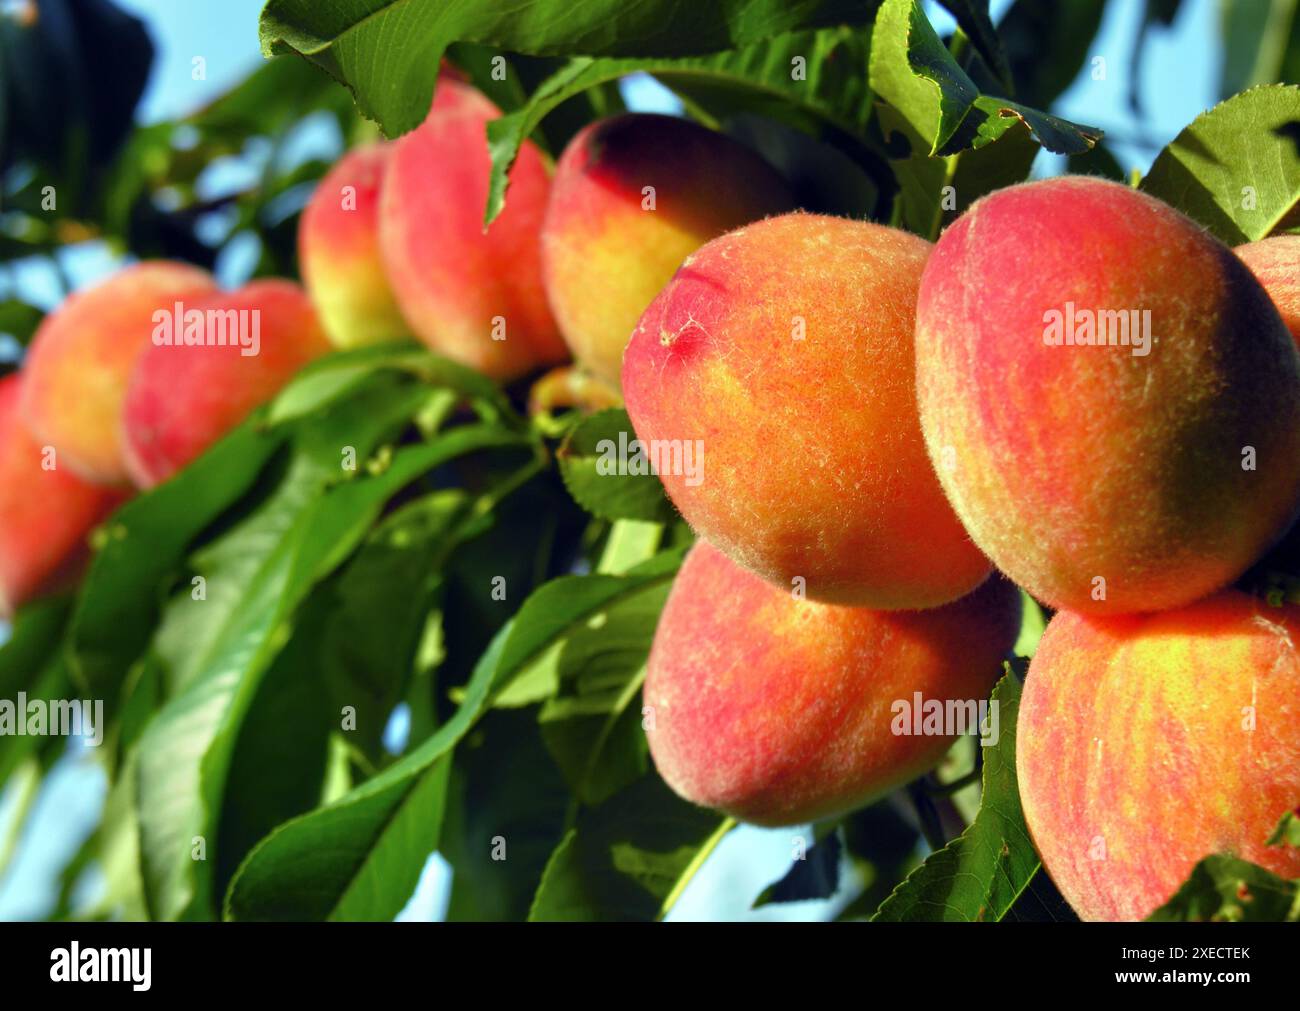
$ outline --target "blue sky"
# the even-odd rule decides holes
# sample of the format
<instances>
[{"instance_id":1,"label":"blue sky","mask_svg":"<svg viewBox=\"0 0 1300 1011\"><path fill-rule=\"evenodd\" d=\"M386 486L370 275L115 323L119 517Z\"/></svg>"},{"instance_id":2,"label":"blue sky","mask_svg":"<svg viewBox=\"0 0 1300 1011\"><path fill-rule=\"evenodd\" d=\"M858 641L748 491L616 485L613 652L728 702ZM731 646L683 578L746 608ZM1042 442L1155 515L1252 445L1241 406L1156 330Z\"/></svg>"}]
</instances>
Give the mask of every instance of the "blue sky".
<instances>
[{"instance_id":1,"label":"blue sky","mask_svg":"<svg viewBox=\"0 0 1300 1011\"><path fill-rule=\"evenodd\" d=\"M1130 56L1145 0L1113 0L1091 53L1106 60L1106 78L1096 81L1087 70L1062 97L1054 111L1067 118L1108 129L1123 166L1145 170L1158 149L1215 100L1220 59L1217 0L1188 0L1172 29L1154 31L1138 73L1144 118L1138 119L1129 106ZM159 53L138 115L145 123L175 117L193 110L237 82L260 62L256 24L263 0L117 0L147 22ZM75 747L50 776L36 801L35 814L8 875L0 882L0 920L37 916L49 901L54 875L92 826L105 791L102 777L86 753ZM744 828L728 837L679 903L674 919L745 918L748 901L789 867L793 831ZM428 919L442 910L448 871L439 861L431 861L404 918ZM78 283L89 283L114 268L114 260L100 248L91 246L68 255L66 267ZM652 81L641 81L624 90L632 106L640 108L671 109L673 100ZM26 269L21 276L24 295L47 307L57 296L57 285L39 269ZM17 793L11 786L0 800L0 854L4 851ZM806 905L765 909L760 918L802 917L815 911ZM928 5L936 26L945 31L952 23L932 2ZM204 60L205 80L193 79L195 57ZM1011 0L994 0L995 18L1009 8ZM1039 169L1058 171L1049 161ZM229 266L237 276L239 263Z\"/></svg>"}]
</instances>

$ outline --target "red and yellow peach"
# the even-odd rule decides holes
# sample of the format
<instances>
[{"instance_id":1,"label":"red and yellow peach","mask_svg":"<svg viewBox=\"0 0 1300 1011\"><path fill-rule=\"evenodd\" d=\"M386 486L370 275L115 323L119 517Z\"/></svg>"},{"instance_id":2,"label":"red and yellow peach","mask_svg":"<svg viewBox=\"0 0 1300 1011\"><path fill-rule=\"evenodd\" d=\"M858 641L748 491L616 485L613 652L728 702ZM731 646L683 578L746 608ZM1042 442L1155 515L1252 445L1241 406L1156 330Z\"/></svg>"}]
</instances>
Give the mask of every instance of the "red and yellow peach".
<instances>
[{"instance_id":1,"label":"red and yellow peach","mask_svg":"<svg viewBox=\"0 0 1300 1011\"><path fill-rule=\"evenodd\" d=\"M309 299L300 286L284 280L255 281L233 292L221 292L185 303L185 320L176 322L170 333L160 333L138 360L131 375L120 421L128 472L137 485L146 489L170 477L238 424L254 408L272 398L303 365L331 349Z\"/></svg>"},{"instance_id":2,"label":"red and yellow peach","mask_svg":"<svg viewBox=\"0 0 1300 1011\"><path fill-rule=\"evenodd\" d=\"M974 541L1010 578L1053 607L1108 614L1179 607L1238 578L1286 530L1300 502L1300 355L1264 289L1231 251L1169 206L1128 187L1094 178L1062 177L1006 188L979 201L943 233L925 269L918 300L916 329L917 387L922 429L945 490Z\"/></svg>"},{"instance_id":3,"label":"red and yellow peach","mask_svg":"<svg viewBox=\"0 0 1300 1011\"><path fill-rule=\"evenodd\" d=\"M647 734L654 763L666 782L685 799L760 825L798 824L837 814L875 799L938 764L953 742L953 734L898 733L899 705L913 706L918 692L925 702L960 703L972 709L988 697L1019 628L1020 596L1013 586L996 577L959 602L925 611L889 612L822 604L795 597L734 564L706 542L696 542L679 572L655 632L644 689Z\"/></svg>"},{"instance_id":4,"label":"red and yellow peach","mask_svg":"<svg viewBox=\"0 0 1300 1011\"><path fill-rule=\"evenodd\" d=\"M172 313L175 302L200 297L216 288L209 275L197 267L175 262L144 262L122 270L97 286L75 293L45 319L34 336L24 366L25 376L20 401L23 419L39 442L55 447L59 468L65 466L85 479L103 484L126 484L129 476L123 451L119 423L129 377L136 360L149 346L157 313Z\"/></svg>"},{"instance_id":5,"label":"red and yellow peach","mask_svg":"<svg viewBox=\"0 0 1300 1011\"><path fill-rule=\"evenodd\" d=\"M578 362L609 383L618 384L624 349L642 313L688 255L710 239L753 220L794 209L793 196L777 172L750 149L720 133L681 118L647 114L626 114L591 123L572 139L558 162L542 231L543 269L549 301L563 335Z\"/></svg>"},{"instance_id":6,"label":"red and yellow peach","mask_svg":"<svg viewBox=\"0 0 1300 1011\"><path fill-rule=\"evenodd\" d=\"M379 246L378 226L381 185L391 147L386 144L372 144L347 152L320 182L302 215L298 236L300 265L304 283L312 298L327 336L339 348L350 348L400 339L410 335L385 274Z\"/></svg>"},{"instance_id":7,"label":"red and yellow peach","mask_svg":"<svg viewBox=\"0 0 1300 1011\"><path fill-rule=\"evenodd\" d=\"M1142 920L1171 897L1202 857L1227 851L1290 879L1300 875L1300 850L1265 844L1283 814L1300 803L1300 606L1273 607L1232 589L1180 609L1151 614L1100 617L1060 611L1050 621L1031 664L1020 709L1016 741L1020 797L1028 827L1050 876L1077 913L1087 920Z\"/></svg>"},{"instance_id":8,"label":"red and yellow peach","mask_svg":"<svg viewBox=\"0 0 1300 1011\"><path fill-rule=\"evenodd\" d=\"M485 233L482 223L491 169L485 127L500 112L483 94L451 78L441 79L429 115L420 127L394 142L380 200L380 246L387 275L401 312L417 337L435 351L500 379L513 379L568 356L547 304L541 274L539 235L550 184L547 166L535 144L525 143L511 172L507 206Z\"/></svg>"},{"instance_id":9,"label":"red and yellow peach","mask_svg":"<svg viewBox=\"0 0 1300 1011\"><path fill-rule=\"evenodd\" d=\"M918 237L878 224L798 213L763 220L713 240L690 256L645 312L624 356L621 387L638 439L648 447L673 445L697 450L703 465L697 475L684 468L660 468L660 477L675 506L695 529L734 560L787 589L800 579L810 599L880 608L915 608L941 605L972 591L991 570L952 512L926 456L916 412L912 334L917 286L931 246Z\"/></svg>"}]
</instances>

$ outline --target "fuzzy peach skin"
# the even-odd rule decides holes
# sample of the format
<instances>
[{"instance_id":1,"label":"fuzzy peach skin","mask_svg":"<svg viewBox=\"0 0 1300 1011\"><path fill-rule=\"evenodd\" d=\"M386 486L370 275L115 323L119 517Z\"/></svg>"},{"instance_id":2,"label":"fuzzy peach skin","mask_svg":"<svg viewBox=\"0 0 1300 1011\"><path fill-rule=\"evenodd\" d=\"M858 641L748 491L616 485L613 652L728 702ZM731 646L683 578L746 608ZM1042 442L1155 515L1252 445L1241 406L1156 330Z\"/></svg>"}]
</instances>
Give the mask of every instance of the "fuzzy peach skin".
<instances>
[{"instance_id":1,"label":"fuzzy peach skin","mask_svg":"<svg viewBox=\"0 0 1300 1011\"><path fill-rule=\"evenodd\" d=\"M300 264L304 282L316 307L328 338L341 349L403 339L410 334L384 272L378 237L378 214L381 186L391 145L371 144L347 152L321 180L303 212L298 235Z\"/></svg>"},{"instance_id":2,"label":"fuzzy peach skin","mask_svg":"<svg viewBox=\"0 0 1300 1011\"><path fill-rule=\"evenodd\" d=\"M1295 340L1300 341L1300 235L1288 234L1270 237L1235 247L1234 252L1250 269L1270 296Z\"/></svg>"},{"instance_id":3,"label":"fuzzy peach skin","mask_svg":"<svg viewBox=\"0 0 1300 1011\"><path fill-rule=\"evenodd\" d=\"M331 349L308 297L297 284L283 280L255 281L235 291L219 293L185 303L186 315L248 311L246 334L257 319L258 353L245 355L240 346L221 346L211 343L176 346L152 342L131 375L121 421L128 468L133 481L141 488L152 487L171 476L240 423L253 408L271 399L302 366ZM218 334L210 323L205 333L211 341ZM235 334L232 317L226 333Z\"/></svg>"},{"instance_id":4,"label":"fuzzy peach skin","mask_svg":"<svg viewBox=\"0 0 1300 1011\"><path fill-rule=\"evenodd\" d=\"M27 430L20 419L19 404L24 378L16 374L0 379L0 617L11 618L15 609L51 586L82 555L88 533L123 499L118 490L85 482L64 465L57 453L51 454Z\"/></svg>"},{"instance_id":5,"label":"fuzzy peach skin","mask_svg":"<svg viewBox=\"0 0 1300 1011\"><path fill-rule=\"evenodd\" d=\"M642 313L671 277L683 259L711 238L756 219L794 209L794 198L779 174L752 150L724 135L678 117L633 113L591 123L573 138L558 162L542 231L542 260L547 294L561 331L576 359L599 377L618 385L623 351ZM652 188L653 208L647 204L646 188Z\"/></svg>"},{"instance_id":6,"label":"fuzzy peach skin","mask_svg":"<svg viewBox=\"0 0 1300 1011\"><path fill-rule=\"evenodd\" d=\"M917 287L930 245L913 235L876 224L798 213L763 220L715 239L690 256L644 314L625 353L621 387L638 438L649 447L681 439L681 447L702 447L702 471L672 465L659 475L673 502L693 527L734 560L787 589L801 578L811 599L881 608L937 607L970 591L989 574L990 564L971 542L945 499L924 450L914 402L913 315Z\"/></svg>"},{"instance_id":7,"label":"fuzzy peach skin","mask_svg":"<svg viewBox=\"0 0 1300 1011\"><path fill-rule=\"evenodd\" d=\"M416 335L433 350L504 381L567 358L567 352L548 307L542 282L539 234L550 184L547 167L536 145L525 143L511 172L506 208L484 234L482 221L487 196L490 164L485 131L487 123L501 114L494 104L478 91L453 79L440 80L431 110L422 126L394 142L380 202L380 246L387 274L400 309ZM504 323L504 340L495 338Z\"/></svg>"},{"instance_id":8,"label":"fuzzy peach skin","mask_svg":"<svg viewBox=\"0 0 1300 1011\"><path fill-rule=\"evenodd\" d=\"M798 824L833 815L873 800L936 765L956 738L895 733L898 700L912 705L916 691L926 700L986 700L1001 673L1001 660L1014 643L1020 620L1020 595L1008 582L995 577L970 596L943 608L910 612L886 612L814 603L772 586L701 541L690 551L674 583L655 633L644 689L650 752L663 779L684 799L760 825Z\"/></svg>"},{"instance_id":9,"label":"fuzzy peach skin","mask_svg":"<svg viewBox=\"0 0 1300 1011\"><path fill-rule=\"evenodd\" d=\"M1013 186L982 199L948 228L937 244L921 281L916 324L917 387L922 429L945 490L973 539L1005 574L1051 606L1096 614L1174 608L1211 592L1238 577L1287 529L1300 499L1300 356L1268 296L1232 252L1166 204L1119 184L1086 177L1063 177ZM1137 345L1048 344L1053 311L1063 315L1071 302L1077 311L1149 311L1152 339L1144 356Z\"/></svg>"},{"instance_id":10,"label":"fuzzy peach skin","mask_svg":"<svg viewBox=\"0 0 1300 1011\"><path fill-rule=\"evenodd\" d=\"M205 270L178 262L154 261L129 266L98 285L73 294L42 322L30 345L24 365L25 378L20 399L22 418L38 440L56 449L60 465L95 483L126 485L128 476L118 424L129 376L136 359L149 345L155 311L170 310L175 301L211 292L216 286Z\"/></svg>"},{"instance_id":11,"label":"fuzzy peach skin","mask_svg":"<svg viewBox=\"0 0 1300 1011\"><path fill-rule=\"evenodd\" d=\"M1049 623L1031 663L1017 723L1017 769L1022 806L1033 839L1054 882L1079 915L1088 920L1143 919L1170 898L1203 856L1228 851L1288 878L1300 876L1300 851L1265 844L1283 814L1300 804L1300 606L1275 607L1231 589L1181 609L1156 614L1098 617L1060 611Z\"/></svg>"}]
</instances>

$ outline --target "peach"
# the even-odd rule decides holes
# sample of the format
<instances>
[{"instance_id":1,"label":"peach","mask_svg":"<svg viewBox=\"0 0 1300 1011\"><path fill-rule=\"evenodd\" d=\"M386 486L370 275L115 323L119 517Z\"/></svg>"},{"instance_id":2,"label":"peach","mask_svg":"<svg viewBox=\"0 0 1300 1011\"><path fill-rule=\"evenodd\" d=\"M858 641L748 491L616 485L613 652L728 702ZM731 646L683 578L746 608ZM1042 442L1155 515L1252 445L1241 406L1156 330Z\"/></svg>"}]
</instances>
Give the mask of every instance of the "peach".
<instances>
[{"instance_id":1,"label":"peach","mask_svg":"<svg viewBox=\"0 0 1300 1011\"><path fill-rule=\"evenodd\" d=\"M482 221L488 190L490 163L485 131L488 121L501 114L494 104L475 89L452 79L441 79L429 115L420 127L394 142L380 200L380 246L390 284L403 314L416 336L435 351L504 381L566 359L566 350L547 305L542 280L539 235L550 183L547 167L536 145L525 143L511 172L507 206L485 233Z\"/></svg>"},{"instance_id":2,"label":"peach","mask_svg":"<svg viewBox=\"0 0 1300 1011\"><path fill-rule=\"evenodd\" d=\"M916 331L917 384L922 430L945 490L976 544L1012 579L1052 607L1109 614L1178 607L1230 583L1259 558L1290 524L1300 498L1300 355L1266 293L1231 251L1163 202L1122 185L1093 178L1063 177L1014 186L981 199L944 232L926 266L918 300Z\"/></svg>"},{"instance_id":3,"label":"peach","mask_svg":"<svg viewBox=\"0 0 1300 1011\"><path fill-rule=\"evenodd\" d=\"M146 352L140 357L131 375L121 420L128 471L138 486L148 489L171 476L240 423L252 409L272 398L303 365L331 349L309 299L300 286L284 280L253 281L242 288L187 301L168 323L160 323Z\"/></svg>"},{"instance_id":4,"label":"peach","mask_svg":"<svg viewBox=\"0 0 1300 1011\"><path fill-rule=\"evenodd\" d=\"M1227 851L1290 879L1300 875L1300 850L1265 845L1280 818L1300 800L1300 606L1275 607L1231 589L1183 608L1154 614L1097 617L1060 611L1049 623L1030 666L1017 725L1017 767L1022 808L1033 839L1055 884L1080 916L1089 920L1141 920L1169 899L1203 856Z\"/></svg>"},{"instance_id":5,"label":"peach","mask_svg":"<svg viewBox=\"0 0 1300 1011\"><path fill-rule=\"evenodd\" d=\"M0 379L0 617L11 618L15 609L51 587L81 559L87 535L123 498L116 490L83 481L70 470L56 452L50 452L29 433L21 421L19 407L22 386L27 378L14 374Z\"/></svg>"},{"instance_id":6,"label":"peach","mask_svg":"<svg viewBox=\"0 0 1300 1011\"><path fill-rule=\"evenodd\" d=\"M298 236L300 265L304 283L315 305L326 334L337 347L348 348L398 340L410 335L388 282L379 249L378 218L381 184L391 148L388 144L371 144L347 152L319 183L302 215Z\"/></svg>"},{"instance_id":7,"label":"peach","mask_svg":"<svg viewBox=\"0 0 1300 1011\"><path fill-rule=\"evenodd\" d=\"M1015 641L1021 611L1018 590L996 577L970 596L942 608L910 612L885 612L811 602L775 587L733 563L706 542L696 542L676 578L656 630L644 685L647 734L654 763L666 782L685 799L760 825L798 824L837 814L875 799L938 764L955 739L952 727L933 726L931 734L914 732L918 692L922 711L940 703L970 717L1001 675L1001 661Z\"/></svg>"},{"instance_id":8,"label":"peach","mask_svg":"<svg viewBox=\"0 0 1300 1011\"><path fill-rule=\"evenodd\" d=\"M170 310L175 300L198 296L215 288L212 278L199 268L176 262L144 262L124 269L98 285L72 295L40 324L28 351L20 403L22 417L39 442L55 447L60 468L65 466L87 480L107 484L126 484L128 476L118 425L131 368L149 345L155 312Z\"/></svg>"},{"instance_id":9,"label":"peach","mask_svg":"<svg viewBox=\"0 0 1300 1011\"><path fill-rule=\"evenodd\" d=\"M659 460L658 473L672 501L692 526L732 559L787 589L799 584L815 600L880 608L914 608L942 605L971 591L989 574L990 564L972 543L947 502L926 456L915 407L912 331L916 289L931 246L918 237L881 225L795 212L758 222L715 239L690 256L643 315L624 356L621 388L639 441Z\"/></svg>"},{"instance_id":10,"label":"peach","mask_svg":"<svg viewBox=\"0 0 1300 1011\"><path fill-rule=\"evenodd\" d=\"M547 294L562 334L579 363L608 382L618 384L624 348L642 313L688 255L710 239L753 220L794 209L794 198L780 175L752 150L724 135L681 118L648 114L624 114L590 124L572 139L557 164L542 231L542 261Z\"/></svg>"},{"instance_id":11,"label":"peach","mask_svg":"<svg viewBox=\"0 0 1300 1011\"><path fill-rule=\"evenodd\" d=\"M1270 296L1295 340L1300 341L1300 235L1287 234L1270 237L1236 247L1234 251L1252 272Z\"/></svg>"}]
</instances>

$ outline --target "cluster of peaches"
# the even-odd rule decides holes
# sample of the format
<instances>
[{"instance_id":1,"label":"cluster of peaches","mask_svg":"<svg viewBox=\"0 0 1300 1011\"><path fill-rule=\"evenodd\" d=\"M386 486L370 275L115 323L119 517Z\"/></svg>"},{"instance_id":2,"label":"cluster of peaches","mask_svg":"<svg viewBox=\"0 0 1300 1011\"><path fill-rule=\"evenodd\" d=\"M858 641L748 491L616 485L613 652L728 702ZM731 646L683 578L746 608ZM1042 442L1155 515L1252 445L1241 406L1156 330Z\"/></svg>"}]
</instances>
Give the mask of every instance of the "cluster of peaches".
<instances>
[{"instance_id":1,"label":"cluster of peaches","mask_svg":"<svg viewBox=\"0 0 1300 1011\"><path fill-rule=\"evenodd\" d=\"M61 577L89 529L131 489L165 480L277 391L305 362L328 351L415 336L436 351L504 382L568 360L624 402L640 441L701 448L704 480L660 468L665 491L700 538L682 566L657 629L644 690L650 751L663 777L684 798L766 826L804 823L858 807L936 766L953 743L953 732L897 733L896 702L986 700L1022 627L1022 588L1054 612L1031 663L1017 728L1017 766L1025 819L1052 878L1082 917L1141 918L1167 899L1202 855L1228 850L1286 876L1300 875L1300 852L1265 843L1283 813L1300 803L1300 611L1231 588L1290 528L1300 499L1300 237L1275 237L1232 251L1165 204L1119 184L1072 176L1008 187L973 204L934 244L888 226L800 212L784 178L748 147L687 120L631 113L593 123L574 137L554 168L527 142L511 170L508 205L488 231L481 226L490 169L484 129L499 110L463 81L444 74L427 120L407 137L350 151L323 180L301 220L300 259L306 290L277 279L221 292L204 272L183 264L142 263L69 300L41 324L21 372L0 385L0 593L10 609ZM259 352L157 336L160 311L260 310Z\"/></svg>"}]
</instances>

